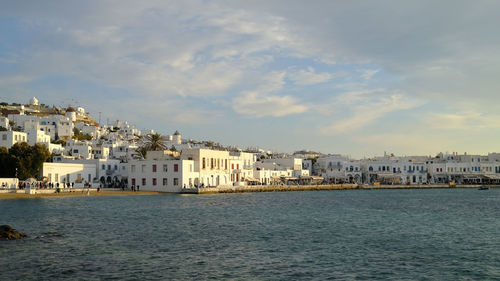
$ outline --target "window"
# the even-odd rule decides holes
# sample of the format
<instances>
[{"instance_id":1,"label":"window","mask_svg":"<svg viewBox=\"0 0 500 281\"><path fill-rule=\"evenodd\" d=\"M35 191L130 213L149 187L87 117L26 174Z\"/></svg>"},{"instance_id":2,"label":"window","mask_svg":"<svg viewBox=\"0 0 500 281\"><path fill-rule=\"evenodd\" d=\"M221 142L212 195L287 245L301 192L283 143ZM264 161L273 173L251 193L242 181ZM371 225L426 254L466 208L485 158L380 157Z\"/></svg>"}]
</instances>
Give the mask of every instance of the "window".
<instances>
[{"instance_id":1,"label":"window","mask_svg":"<svg viewBox=\"0 0 500 281\"><path fill-rule=\"evenodd\" d=\"M237 164L237 170L239 170L239 164Z\"/></svg>"},{"instance_id":2,"label":"window","mask_svg":"<svg viewBox=\"0 0 500 281\"><path fill-rule=\"evenodd\" d=\"M223 169L227 170L228 168L228 166L227 159L223 160L225 161L225 168Z\"/></svg>"},{"instance_id":3,"label":"window","mask_svg":"<svg viewBox=\"0 0 500 281\"><path fill-rule=\"evenodd\" d=\"M202 158L202 169L205 169L206 167L205 162L205 158Z\"/></svg>"},{"instance_id":4,"label":"window","mask_svg":"<svg viewBox=\"0 0 500 281\"><path fill-rule=\"evenodd\" d=\"M111 170L111 165L107 165L108 170Z\"/></svg>"},{"instance_id":5,"label":"window","mask_svg":"<svg viewBox=\"0 0 500 281\"><path fill-rule=\"evenodd\" d=\"M135 165L131 165L131 172L134 173L136 169L136 166Z\"/></svg>"},{"instance_id":6,"label":"window","mask_svg":"<svg viewBox=\"0 0 500 281\"><path fill-rule=\"evenodd\" d=\"M174 172L178 172L178 164L174 164Z\"/></svg>"},{"instance_id":7,"label":"window","mask_svg":"<svg viewBox=\"0 0 500 281\"><path fill-rule=\"evenodd\" d=\"M52 181L52 177L51 173L48 173L48 181L51 182Z\"/></svg>"},{"instance_id":8,"label":"window","mask_svg":"<svg viewBox=\"0 0 500 281\"><path fill-rule=\"evenodd\" d=\"M136 184L136 179L134 178L133 177L131 183L134 187Z\"/></svg>"},{"instance_id":9,"label":"window","mask_svg":"<svg viewBox=\"0 0 500 281\"><path fill-rule=\"evenodd\" d=\"M174 178L174 186L180 185L179 184L179 179L178 178Z\"/></svg>"},{"instance_id":10,"label":"window","mask_svg":"<svg viewBox=\"0 0 500 281\"><path fill-rule=\"evenodd\" d=\"M78 153L80 151L78 149L74 149L73 152L74 153Z\"/></svg>"},{"instance_id":11,"label":"window","mask_svg":"<svg viewBox=\"0 0 500 281\"><path fill-rule=\"evenodd\" d=\"M16 142L18 138L17 137L19 136L16 135L14 136L15 140Z\"/></svg>"},{"instance_id":12,"label":"window","mask_svg":"<svg viewBox=\"0 0 500 281\"><path fill-rule=\"evenodd\" d=\"M157 170L157 166L158 165L154 164L152 166L152 172L156 172Z\"/></svg>"},{"instance_id":13,"label":"window","mask_svg":"<svg viewBox=\"0 0 500 281\"><path fill-rule=\"evenodd\" d=\"M2 135L2 140L7 140L7 135L5 134Z\"/></svg>"},{"instance_id":14,"label":"window","mask_svg":"<svg viewBox=\"0 0 500 281\"><path fill-rule=\"evenodd\" d=\"M234 170L234 164L231 164L231 169Z\"/></svg>"},{"instance_id":15,"label":"window","mask_svg":"<svg viewBox=\"0 0 500 281\"><path fill-rule=\"evenodd\" d=\"M167 186L168 182L167 178L163 178L163 186Z\"/></svg>"},{"instance_id":16,"label":"window","mask_svg":"<svg viewBox=\"0 0 500 281\"><path fill-rule=\"evenodd\" d=\"M141 167L142 174L143 172L144 174L146 167L146 166L144 163Z\"/></svg>"},{"instance_id":17,"label":"window","mask_svg":"<svg viewBox=\"0 0 500 281\"><path fill-rule=\"evenodd\" d=\"M153 178L152 181L153 186L156 186L157 184L157 179L155 178Z\"/></svg>"},{"instance_id":18,"label":"window","mask_svg":"<svg viewBox=\"0 0 500 281\"><path fill-rule=\"evenodd\" d=\"M116 165L114 165L114 169L117 170L118 170L118 166Z\"/></svg>"},{"instance_id":19,"label":"window","mask_svg":"<svg viewBox=\"0 0 500 281\"><path fill-rule=\"evenodd\" d=\"M165 163L163 166L163 172L167 172L168 171L168 167Z\"/></svg>"},{"instance_id":20,"label":"window","mask_svg":"<svg viewBox=\"0 0 500 281\"><path fill-rule=\"evenodd\" d=\"M145 186L146 184L146 179L144 178L142 178L142 185Z\"/></svg>"}]
</instances>

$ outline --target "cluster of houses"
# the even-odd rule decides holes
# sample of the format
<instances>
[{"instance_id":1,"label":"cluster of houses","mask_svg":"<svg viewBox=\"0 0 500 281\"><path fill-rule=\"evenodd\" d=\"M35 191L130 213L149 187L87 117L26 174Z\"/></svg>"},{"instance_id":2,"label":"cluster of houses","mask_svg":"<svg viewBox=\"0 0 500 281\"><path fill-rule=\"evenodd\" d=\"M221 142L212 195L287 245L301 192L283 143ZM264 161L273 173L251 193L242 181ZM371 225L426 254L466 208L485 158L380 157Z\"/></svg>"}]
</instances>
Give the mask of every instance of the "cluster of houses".
<instances>
[{"instance_id":1,"label":"cluster of houses","mask_svg":"<svg viewBox=\"0 0 500 281\"><path fill-rule=\"evenodd\" d=\"M86 114L84 109L68 107L62 114L40 116L32 114L26 114L22 111L0 118L0 126L6 130L0 131L0 145L9 148L17 142L26 142L31 145L38 143L43 144L55 155L51 162L45 162L39 179L49 183L71 184L76 187L93 186L126 188L137 187L143 190L170 192L180 192L185 189L241 185L263 185L332 184L348 183L363 184L444 184L452 182L459 184L477 184L500 183L500 154L491 153L486 156L479 155L440 154L434 157L428 156L416 156L400 157L389 155L367 159L354 160L342 155L327 155L306 151L297 152L291 155L272 153L257 149L215 149L205 143L188 140L183 140L179 131L165 137L164 146L168 150L148 151L145 156L139 152L139 148L144 145L142 136L153 134L153 130L139 130L125 121L118 120L105 126L90 122L78 122ZM75 132L88 136L85 140L79 140L74 136ZM38 102L34 97L29 103L36 106Z\"/></svg>"}]
</instances>

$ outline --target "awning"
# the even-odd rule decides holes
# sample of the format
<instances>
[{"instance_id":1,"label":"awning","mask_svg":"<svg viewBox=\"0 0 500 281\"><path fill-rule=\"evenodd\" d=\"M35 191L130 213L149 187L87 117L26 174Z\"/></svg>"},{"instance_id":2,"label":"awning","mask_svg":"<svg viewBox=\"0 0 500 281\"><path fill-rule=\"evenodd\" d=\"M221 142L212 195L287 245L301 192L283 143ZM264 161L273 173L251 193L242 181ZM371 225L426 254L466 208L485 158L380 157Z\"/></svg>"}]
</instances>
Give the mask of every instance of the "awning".
<instances>
[{"instance_id":1,"label":"awning","mask_svg":"<svg viewBox=\"0 0 500 281\"><path fill-rule=\"evenodd\" d=\"M466 179L470 180L477 179L481 179L481 176L479 175L463 175L463 178Z\"/></svg>"},{"instance_id":2,"label":"awning","mask_svg":"<svg viewBox=\"0 0 500 281\"><path fill-rule=\"evenodd\" d=\"M483 174L484 178L490 179L494 179L498 180L500 179L500 175L484 175Z\"/></svg>"},{"instance_id":3,"label":"awning","mask_svg":"<svg viewBox=\"0 0 500 281\"><path fill-rule=\"evenodd\" d=\"M392 174L377 174L379 177L384 178L400 178L400 175Z\"/></svg>"},{"instance_id":4,"label":"awning","mask_svg":"<svg viewBox=\"0 0 500 281\"><path fill-rule=\"evenodd\" d=\"M250 182L258 182L260 181L256 179L251 177L245 177L244 180Z\"/></svg>"}]
</instances>

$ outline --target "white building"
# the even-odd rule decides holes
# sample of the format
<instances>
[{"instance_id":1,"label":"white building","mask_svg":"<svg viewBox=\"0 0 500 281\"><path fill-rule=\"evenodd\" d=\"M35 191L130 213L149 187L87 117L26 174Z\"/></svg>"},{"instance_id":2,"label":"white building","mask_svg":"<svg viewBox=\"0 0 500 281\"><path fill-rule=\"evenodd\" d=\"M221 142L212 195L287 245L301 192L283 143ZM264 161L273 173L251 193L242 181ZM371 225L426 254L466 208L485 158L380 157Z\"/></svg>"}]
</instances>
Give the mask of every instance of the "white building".
<instances>
[{"instance_id":1,"label":"white building","mask_svg":"<svg viewBox=\"0 0 500 281\"><path fill-rule=\"evenodd\" d=\"M87 142L80 142L70 145L67 144L67 148L71 156L81 159L92 159L92 146Z\"/></svg>"},{"instance_id":2,"label":"white building","mask_svg":"<svg viewBox=\"0 0 500 281\"><path fill-rule=\"evenodd\" d=\"M255 182L259 182L259 180L253 177L254 169L254 164L256 160L256 156L252 153L240 152L230 152L229 154L230 176L230 180L232 183L245 182L248 184L251 184Z\"/></svg>"},{"instance_id":3,"label":"white building","mask_svg":"<svg viewBox=\"0 0 500 281\"><path fill-rule=\"evenodd\" d=\"M35 98L37 97L34 97L30 99L29 104L31 105L35 105L35 106L39 105L39 103L38 99Z\"/></svg>"},{"instance_id":4,"label":"white building","mask_svg":"<svg viewBox=\"0 0 500 281\"><path fill-rule=\"evenodd\" d=\"M139 186L140 190L156 191L163 192L171 192L178 193L184 188L194 187L199 181L199 173L194 171L194 160L182 160L166 157L162 159L142 160L131 160L127 165L128 169L129 184L136 187Z\"/></svg>"},{"instance_id":5,"label":"white building","mask_svg":"<svg viewBox=\"0 0 500 281\"><path fill-rule=\"evenodd\" d=\"M42 170L42 175L47 178L48 182L59 183L75 183L75 187L83 187L84 183L92 183L92 181L96 176L96 164L69 163L52 163L44 162Z\"/></svg>"},{"instance_id":6,"label":"white building","mask_svg":"<svg viewBox=\"0 0 500 281\"><path fill-rule=\"evenodd\" d=\"M82 107L77 107L77 114L81 116L85 115L85 109Z\"/></svg>"},{"instance_id":7,"label":"white building","mask_svg":"<svg viewBox=\"0 0 500 281\"><path fill-rule=\"evenodd\" d=\"M51 136L51 140L63 139L67 139L73 137L73 127L74 129L73 123L70 119L64 116L58 115L53 115L49 116L45 116L40 119L41 130L44 131Z\"/></svg>"},{"instance_id":8,"label":"white building","mask_svg":"<svg viewBox=\"0 0 500 281\"><path fill-rule=\"evenodd\" d=\"M15 178L0 178L0 190L11 189L17 189L19 185L19 179Z\"/></svg>"},{"instance_id":9,"label":"white building","mask_svg":"<svg viewBox=\"0 0 500 281\"><path fill-rule=\"evenodd\" d=\"M6 129L9 129L9 119L6 117L0 116L0 127L2 127Z\"/></svg>"},{"instance_id":10,"label":"white building","mask_svg":"<svg viewBox=\"0 0 500 281\"><path fill-rule=\"evenodd\" d=\"M6 147L6 148L10 149L14 144L23 142L27 142L27 134L23 132L11 131L0 131L0 146Z\"/></svg>"},{"instance_id":11,"label":"white building","mask_svg":"<svg viewBox=\"0 0 500 281\"><path fill-rule=\"evenodd\" d=\"M40 125L38 121L30 120L31 121L26 121L24 124L24 131L27 135L28 140L27 141L30 146L32 146L38 143L40 144L44 144L48 147L50 143L50 135L46 134L46 132L41 130L41 129Z\"/></svg>"},{"instance_id":12,"label":"white building","mask_svg":"<svg viewBox=\"0 0 500 281\"><path fill-rule=\"evenodd\" d=\"M186 160L194 160L194 171L199 173L199 185L203 184L205 186L231 185L230 176L229 163L230 159L228 151L222 151L198 148L191 149L182 150L181 159Z\"/></svg>"}]
</instances>

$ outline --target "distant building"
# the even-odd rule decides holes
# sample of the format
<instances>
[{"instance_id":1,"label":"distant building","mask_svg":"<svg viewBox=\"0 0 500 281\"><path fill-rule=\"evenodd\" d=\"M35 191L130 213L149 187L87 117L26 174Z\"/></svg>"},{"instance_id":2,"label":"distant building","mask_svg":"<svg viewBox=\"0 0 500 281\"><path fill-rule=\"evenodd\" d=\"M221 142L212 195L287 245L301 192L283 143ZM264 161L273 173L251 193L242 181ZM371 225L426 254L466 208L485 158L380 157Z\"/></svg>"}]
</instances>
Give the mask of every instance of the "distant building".
<instances>
[{"instance_id":1,"label":"distant building","mask_svg":"<svg viewBox=\"0 0 500 281\"><path fill-rule=\"evenodd\" d=\"M9 127L9 119L6 117L0 117L0 127L2 127L6 129L10 128Z\"/></svg>"},{"instance_id":2,"label":"distant building","mask_svg":"<svg viewBox=\"0 0 500 281\"><path fill-rule=\"evenodd\" d=\"M34 97L30 99L29 104L32 105L36 106L40 104L39 103L38 99L35 98L37 97Z\"/></svg>"},{"instance_id":3,"label":"distant building","mask_svg":"<svg viewBox=\"0 0 500 281\"><path fill-rule=\"evenodd\" d=\"M73 122L77 121L76 120L76 110L72 107L68 107L66 111L66 117L70 119Z\"/></svg>"}]
</instances>

